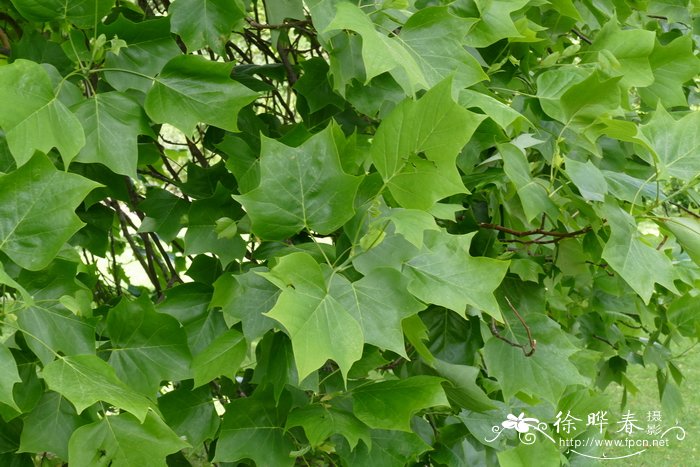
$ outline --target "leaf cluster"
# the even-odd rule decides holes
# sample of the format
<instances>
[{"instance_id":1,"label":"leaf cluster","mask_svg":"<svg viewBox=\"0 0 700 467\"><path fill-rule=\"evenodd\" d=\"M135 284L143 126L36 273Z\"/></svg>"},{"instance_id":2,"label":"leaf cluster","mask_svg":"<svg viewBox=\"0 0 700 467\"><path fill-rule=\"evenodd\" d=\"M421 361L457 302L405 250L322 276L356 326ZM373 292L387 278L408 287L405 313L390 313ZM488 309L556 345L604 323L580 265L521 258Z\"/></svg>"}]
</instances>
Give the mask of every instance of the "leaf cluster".
<instances>
[{"instance_id":1,"label":"leaf cluster","mask_svg":"<svg viewBox=\"0 0 700 467\"><path fill-rule=\"evenodd\" d=\"M522 465L523 459L538 459L538 465L558 465L576 454L541 443L520 446L514 437L487 442L492 426L521 411L551 420L558 411L612 408L604 390L612 384L636 392L625 371L631 364L656 367L661 406L669 416L682 408L677 387L683 379L673 353L699 339L700 273L700 113L697 3L605 0L361 0L0 0L0 439L0 464L93 466L226 465Z\"/></svg>"}]
</instances>

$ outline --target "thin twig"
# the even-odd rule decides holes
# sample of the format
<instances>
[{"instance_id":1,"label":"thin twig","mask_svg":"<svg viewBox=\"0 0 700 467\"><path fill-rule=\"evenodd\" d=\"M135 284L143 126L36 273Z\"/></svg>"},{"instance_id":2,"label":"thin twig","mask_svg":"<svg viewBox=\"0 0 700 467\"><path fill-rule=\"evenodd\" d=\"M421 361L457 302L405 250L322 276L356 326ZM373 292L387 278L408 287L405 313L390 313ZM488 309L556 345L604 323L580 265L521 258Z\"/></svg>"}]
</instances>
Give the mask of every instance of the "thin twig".
<instances>
[{"instance_id":1,"label":"thin twig","mask_svg":"<svg viewBox=\"0 0 700 467\"><path fill-rule=\"evenodd\" d=\"M143 270L144 270L159 296L162 294L159 280L150 260L145 259L141 253L128 230L128 226L130 222L127 215L122 211L117 200L111 200L107 202L117 213L122 232L125 238L131 247L133 253Z\"/></svg>"},{"instance_id":2,"label":"thin twig","mask_svg":"<svg viewBox=\"0 0 700 467\"><path fill-rule=\"evenodd\" d=\"M300 28L311 24L311 20L305 20L289 21L284 23L276 24L262 24L250 18L246 18L246 19L250 26L256 29L261 30L269 29L270 30L277 30L291 28Z\"/></svg>"},{"instance_id":3,"label":"thin twig","mask_svg":"<svg viewBox=\"0 0 700 467\"><path fill-rule=\"evenodd\" d=\"M535 353L537 341L533 339L530 328L520 314L507 297L504 297L509 306L526 331L528 339L528 344L526 345L515 342L501 335L496 326L496 321L492 318L490 325L490 329L493 336L505 342L513 347L520 348L525 357L530 357ZM529 351L527 348L529 345Z\"/></svg>"},{"instance_id":4,"label":"thin twig","mask_svg":"<svg viewBox=\"0 0 700 467\"><path fill-rule=\"evenodd\" d=\"M580 39L590 45L593 42L589 38L577 29L576 28L572 28L571 31L573 33Z\"/></svg>"},{"instance_id":5,"label":"thin twig","mask_svg":"<svg viewBox=\"0 0 700 467\"><path fill-rule=\"evenodd\" d=\"M678 208L693 217L700 219L700 214L697 213L691 210L680 204L670 201L668 201L668 203Z\"/></svg>"}]
</instances>

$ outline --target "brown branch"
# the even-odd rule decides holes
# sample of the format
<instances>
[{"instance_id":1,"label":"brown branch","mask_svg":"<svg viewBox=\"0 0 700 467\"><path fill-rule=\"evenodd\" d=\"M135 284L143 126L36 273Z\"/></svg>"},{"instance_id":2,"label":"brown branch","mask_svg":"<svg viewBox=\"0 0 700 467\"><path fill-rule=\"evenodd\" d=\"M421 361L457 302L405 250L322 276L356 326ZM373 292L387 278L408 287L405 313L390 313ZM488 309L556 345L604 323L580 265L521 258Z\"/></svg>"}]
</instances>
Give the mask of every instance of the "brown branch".
<instances>
[{"instance_id":1,"label":"brown branch","mask_svg":"<svg viewBox=\"0 0 700 467\"><path fill-rule=\"evenodd\" d=\"M250 18L246 18L246 19L250 26L256 29L261 30L269 29L270 30L277 30L291 28L302 28L311 24L311 20L305 20L289 21L284 23L276 24L263 24L256 21Z\"/></svg>"},{"instance_id":2,"label":"brown branch","mask_svg":"<svg viewBox=\"0 0 700 467\"><path fill-rule=\"evenodd\" d=\"M700 219L700 214L694 212L682 205L671 201L666 201L670 204L674 206L693 217Z\"/></svg>"},{"instance_id":3,"label":"brown branch","mask_svg":"<svg viewBox=\"0 0 700 467\"><path fill-rule=\"evenodd\" d=\"M110 251L112 258L112 273L116 291L117 295L121 297L122 293L119 272L115 249L114 245L115 241L113 231L110 225L109 231Z\"/></svg>"},{"instance_id":4,"label":"brown branch","mask_svg":"<svg viewBox=\"0 0 700 467\"><path fill-rule=\"evenodd\" d=\"M129 224L133 225L133 224L126 214L122 210L117 200L109 200L108 204L114 209L117 214L122 232L125 238L131 247L134 255L151 282L160 297L162 294L160 283L150 258L146 259L141 254L128 229Z\"/></svg>"},{"instance_id":5,"label":"brown branch","mask_svg":"<svg viewBox=\"0 0 700 467\"><path fill-rule=\"evenodd\" d=\"M0 20L10 25L15 32L16 36L19 38L21 38L23 34L23 31L18 22L8 14L4 13L5 12L0 12Z\"/></svg>"},{"instance_id":6,"label":"brown branch","mask_svg":"<svg viewBox=\"0 0 700 467\"><path fill-rule=\"evenodd\" d=\"M208 167L208 162L206 158L201 151L191 139L186 138L187 145L194 159L203 167Z\"/></svg>"},{"instance_id":7,"label":"brown branch","mask_svg":"<svg viewBox=\"0 0 700 467\"><path fill-rule=\"evenodd\" d=\"M179 276L170 259L169 255L163 246L155 233L150 233L151 238L159 251L171 275L170 279L168 281L168 288L176 282L182 283L184 282Z\"/></svg>"},{"instance_id":8,"label":"brown branch","mask_svg":"<svg viewBox=\"0 0 700 467\"><path fill-rule=\"evenodd\" d=\"M572 28L571 31L573 33L580 39L590 45L593 42L589 38L577 29L576 28Z\"/></svg>"},{"instance_id":9,"label":"brown branch","mask_svg":"<svg viewBox=\"0 0 700 467\"><path fill-rule=\"evenodd\" d=\"M593 338L605 343L614 349L618 350L617 349L616 345L615 345L607 339L597 335L593 334L592 336Z\"/></svg>"},{"instance_id":10,"label":"brown branch","mask_svg":"<svg viewBox=\"0 0 700 467\"><path fill-rule=\"evenodd\" d=\"M289 50L286 48L281 46L278 41L277 49L280 58L285 70L290 87L295 84L298 78L296 73L291 63L287 54Z\"/></svg>"},{"instance_id":11,"label":"brown branch","mask_svg":"<svg viewBox=\"0 0 700 467\"><path fill-rule=\"evenodd\" d=\"M5 55L9 55L11 48L9 39L6 33L3 28L0 28L0 42L3 46L3 54L5 49L6 50L9 52L5 54Z\"/></svg>"},{"instance_id":12,"label":"brown branch","mask_svg":"<svg viewBox=\"0 0 700 467\"><path fill-rule=\"evenodd\" d=\"M590 231L592 227L588 227L576 231L570 232L548 231L541 228L525 231L519 231L495 224L487 223L480 223L479 226L483 228L498 230L515 236L520 237L535 235L549 236L553 237L562 238L573 237L584 234Z\"/></svg>"},{"instance_id":13,"label":"brown branch","mask_svg":"<svg viewBox=\"0 0 700 467\"><path fill-rule=\"evenodd\" d=\"M528 339L528 344L526 345L515 342L501 335L496 326L496 321L492 318L490 325L490 329L493 336L505 342L512 347L520 348L525 357L530 357L535 353L537 341L533 338L529 327L523 318L507 297L504 297L509 306L525 329ZM529 351L527 348L529 345Z\"/></svg>"}]
</instances>

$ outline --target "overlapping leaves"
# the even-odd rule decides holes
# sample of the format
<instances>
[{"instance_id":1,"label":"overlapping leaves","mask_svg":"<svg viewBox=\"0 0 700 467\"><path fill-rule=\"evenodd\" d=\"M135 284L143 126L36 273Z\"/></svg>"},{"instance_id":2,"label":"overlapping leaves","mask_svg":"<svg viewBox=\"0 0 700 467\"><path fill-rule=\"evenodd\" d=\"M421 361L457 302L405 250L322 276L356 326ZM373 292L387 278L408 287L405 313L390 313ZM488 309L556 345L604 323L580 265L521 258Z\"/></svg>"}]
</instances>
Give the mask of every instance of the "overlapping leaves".
<instances>
[{"instance_id":1,"label":"overlapping leaves","mask_svg":"<svg viewBox=\"0 0 700 467\"><path fill-rule=\"evenodd\" d=\"M696 313L700 236L697 183L700 170L697 100L698 44L689 27L698 21L691 2L474 1L440 2L314 0L129 2L54 0L10 0L0 19L0 281L2 287L0 417L1 463L28 462L30 453L49 452L72 465L184 465L199 456L220 463L378 465L560 462L558 450L485 441L509 409L540 415L603 401L594 394L612 382L635 390L623 369L639 362L656 367L663 410L678 411L677 382L682 379L668 342L685 343L700 336Z\"/></svg>"}]
</instances>

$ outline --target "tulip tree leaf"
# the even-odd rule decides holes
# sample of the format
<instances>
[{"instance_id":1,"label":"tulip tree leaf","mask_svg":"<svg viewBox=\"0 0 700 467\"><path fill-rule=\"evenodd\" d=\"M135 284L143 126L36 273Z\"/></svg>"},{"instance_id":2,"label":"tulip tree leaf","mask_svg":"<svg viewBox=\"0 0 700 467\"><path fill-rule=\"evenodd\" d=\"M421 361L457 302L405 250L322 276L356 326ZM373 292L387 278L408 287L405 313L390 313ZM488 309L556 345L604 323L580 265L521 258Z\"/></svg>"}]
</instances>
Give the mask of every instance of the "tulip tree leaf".
<instances>
[{"instance_id":1,"label":"tulip tree leaf","mask_svg":"<svg viewBox=\"0 0 700 467\"><path fill-rule=\"evenodd\" d=\"M693 44L691 38L687 36L682 36L663 46L657 42L649 58L655 81L648 86L638 89L639 94L647 104L653 106L660 102L665 108L688 105L688 100L683 91L682 85L700 73L700 59L693 54Z\"/></svg>"},{"instance_id":2,"label":"tulip tree leaf","mask_svg":"<svg viewBox=\"0 0 700 467\"><path fill-rule=\"evenodd\" d=\"M692 112L677 120L672 117L663 107L659 107L651 120L640 128L641 134L653 149L660 162L661 175L677 177L682 180L687 181L696 176L700 169L700 136L696 130L700 124L700 112Z\"/></svg>"},{"instance_id":3,"label":"tulip tree leaf","mask_svg":"<svg viewBox=\"0 0 700 467\"><path fill-rule=\"evenodd\" d=\"M405 355L405 348L401 323L403 319L417 313L426 306L413 298L406 291L408 280L397 271L392 269L375 269L358 281L352 283L337 299L355 318L361 325L365 341L378 347L393 351L401 355Z\"/></svg>"},{"instance_id":4,"label":"tulip tree leaf","mask_svg":"<svg viewBox=\"0 0 700 467\"><path fill-rule=\"evenodd\" d=\"M700 265L700 219L689 217L672 217L664 220L662 225L672 233L678 242L686 252L696 263Z\"/></svg>"},{"instance_id":5,"label":"tulip tree leaf","mask_svg":"<svg viewBox=\"0 0 700 467\"><path fill-rule=\"evenodd\" d=\"M438 200L453 194L466 192L455 163L459 152L485 117L466 110L453 101L451 95L451 82L448 78L433 88L417 101L408 100L399 105L380 125L372 145L372 159L375 166L389 187L391 193L403 207L427 210Z\"/></svg>"},{"instance_id":6,"label":"tulip tree leaf","mask_svg":"<svg viewBox=\"0 0 700 467\"><path fill-rule=\"evenodd\" d=\"M186 441L194 447L198 446L207 439L213 439L220 425L220 418L217 412L208 387L202 387L190 391L185 385L158 398L158 406L167 424L179 435L185 437Z\"/></svg>"},{"instance_id":7,"label":"tulip tree leaf","mask_svg":"<svg viewBox=\"0 0 700 467\"><path fill-rule=\"evenodd\" d=\"M321 33L343 29L354 31L362 37L362 58L365 68L366 82L385 72L390 72L407 93L412 93L428 85L420 66L414 57L398 38L391 38L376 29L375 23L357 6L350 3L343 2L336 5L336 16Z\"/></svg>"},{"instance_id":8,"label":"tulip tree leaf","mask_svg":"<svg viewBox=\"0 0 700 467\"><path fill-rule=\"evenodd\" d=\"M181 53L170 32L170 17L164 17L135 23L120 15L115 21L106 26L100 27L98 31L110 37L116 36L123 40L127 43L127 47L117 51L110 51L106 54L105 65L109 71L105 71L105 78L113 88L119 91L133 89L146 92L151 88L153 79L169 60Z\"/></svg>"},{"instance_id":9,"label":"tulip tree leaf","mask_svg":"<svg viewBox=\"0 0 700 467\"><path fill-rule=\"evenodd\" d=\"M85 144L85 135L79 120L59 99L46 70L41 66L33 62L20 59L7 66L0 67L0 100L7 109L0 112L0 126L5 132L9 148L18 166L27 163L37 150L47 154L54 147L58 150L66 164L74 158Z\"/></svg>"},{"instance_id":10,"label":"tulip tree leaf","mask_svg":"<svg viewBox=\"0 0 700 467\"><path fill-rule=\"evenodd\" d=\"M430 86L433 86L454 73L454 84L460 87L468 87L488 78L475 58L466 51L462 45L462 40L476 20L461 18L450 13L447 7L433 7L420 10L409 19L402 29L400 36L402 41L414 55Z\"/></svg>"},{"instance_id":11,"label":"tulip tree leaf","mask_svg":"<svg viewBox=\"0 0 700 467\"><path fill-rule=\"evenodd\" d=\"M467 38L467 44L473 47L485 47L504 38L519 37L521 35L511 17L512 13L525 6L530 0L476 0L474 3L478 11L474 13L479 19L470 32Z\"/></svg>"},{"instance_id":12,"label":"tulip tree leaf","mask_svg":"<svg viewBox=\"0 0 700 467\"><path fill-rule=\"evenodd\" d=\"M44 451L53 452L63 459L68 459L68 443L71 436L76 429L90 422L89 418L79 416L73 406L62 396L55 392L46 392L36 408L25 419L21 437L20 452L35 452Z\"/></svg>"},{"instance_id":13,"label":"tulip tree leaf","mask_svg":"<svg viewBox=\"0 0 700 467\"><path fill-rule=\"evenodd\" d=\"M205 384L222 375L227 376L231 379L235 379L235 376L246 354L247 348L247 344L242 334L237 329L231 329L220 335L205 349L196 355L192 361L192 370L194 374L195 387Z\"/></svg>"},{"instance_id":14,"label":"tulip tree leaf","mask_svg":"<svg viewBox=\"0 0 700 467\"><path fill-rule=\"evenodd\" d=\"M139 420L127 413L105 417L101 420L78 428L71 437L69 444L69 457L72 465L79 467L86 467L98 465L103 462L113 466L133 466L138 465L158 467L167 465L164 457L189 446L186 442L182 440L153 412L149 412L144 420Z\"/></svg>"},{"instance_id":15,"label":"tulip tree leaf","mask_svg":"<svg viewBox=\"0 0 700 467\"><path fill-rule=\"evenodd\" d=\"M168 381L186 379L190 377L191 356L187 343L187 336L176 319L168 315L156 312L151 302L143 299L131 302L124 299L110 311L107 317L106 328L112 343L111 353L109 357L109 362L115 370L117 375L132 388L146 395L154 395L160 386L160 382L164 380Z\"/></svg>"},{"instance_id":16,"label":"tulip tree leaf","mask_svg":"<svg viewBox=\"0 0 700 467\"><path fill-rule=\"evenodd\" d=\"M373 428L410 432L410 417L420 410L438 406L449 406L448 402L441 384L442 378L426 376L415 376L399 380L379 382L360 387L353 392L353 409L356 416L362 421Z\"/></svg>"},{"instance_id":17,"label":"tulip tree leaf","mask_svg":"<svg viewBox=\"0 0 700 467\"><path fill-rule=\"evenodd\" d=\"M201 49L208 45L218 53L222 53L225 44L228 40L235 25L245 17L245 7L241 0L237 0L232 2L224 0L199 0L175 2L169 11L171 18L171 29L173 33L180 35L190 51Z\"/></svg>"},{"instance_id":18,"label":"tulip tree leaf","mask_svg":"<svg viewBox=\"0 0 700 467\"><path fill-rule=\"evenodd\" d=\"M254 270L238 275L221 275L214 285L214 295L211 301L211 307L221 307L226 321L229 327L241 321L244 334L247 340L251 342L261 337L274 326L274 321L264 314L272 309L275 304L280 293L279 289L256 272L266 272L268 269L262 269Z\"/></svg>"},{"instance_id":19,"label":"tulip tree leaf","mask_svg":"<svg viewBox=\"0 0 700 467\"><path fill-rule=\"evenodd\" d=\"M22 15L25 18L40 22L44 22L62 20L66 20L79 27L88 28L94 28L111 9L114 4L114 0L97 0L88 2L79 0L12 0L13 4Z\"/></svg>"},{"instance_id":20,"label":"tulip tree leaf","mask_svg":"<svg viewBox=\"0 0 700 467\"><path fill-rule=\"evenodd\" d=\"M44 367L42 375L49 388L61 394L74 405L78 413L95 403L99 401L104 401L131 413L143 422L151 404L145 397L135 392L118 378L113 368L105 361L94 355L73 356L59 357Z\"/></svg>"},{"instance_id":21,"label":"tulip tree leaf","mask_svg":"<svg viewBox=\"0 0 700 467\"><path fill-rule=\"evenodd\" d=\"M251 218L254 233L263 239L282 239L294 234L305 228L324 234L334 231L353 216L353 200L361 179L347 174L343 171L332 132L333 128L329 126L323 131L315 135L297 148L291 148L273 140L263 138L261 152L261 180L259 186L246 194L235 197L244 207Z\"/></svg>"},{"instance_id":22,"label":"tulip tree leaf","mask_svg":"<svg viewBox=\"0 0 700 467\"><path fill-rule=\"evenodd\" d=\"M632 86L644 87L653 83L654 79L649 59L655 45L655 34L651 31L646 31L641 29L621 30L616 22L610 21L598 33L591 47L591 51L605 51L615 56L617 63L612 72L623 74L620 84L625 87Z\"/></svg>"},{"instance_id":23,"label":"tulip tree leaf","mask_svg":"<svg viewBox=\"0 0 700 467\"><path fill-rule=\"evenodd\" d=\"M38 270L47 266L63 245L83 224L73 211L89 192L99 185L78 175L58 171L45 156L38 154L20 168L8 174L0 176L0 249L19 265L27 269ZM61 200L60 203L44 203L44 199Z\"/></svg>"},{"instance_id":24,"label":"tulip tree leaf","mask_svg":"<svg viewBox=\"0 0 700 467\"><path fill-rule=\"evenodd\" d=\"M343 278L334 283L328 284L320 265L307 253L294 253L283 257L270 273L264 275L283 290L274 307L266 315L280 322L285 328L291 339L300 381L324 364L329 359L333 359L338 365L343 375L347 375L351 365L361 357L364 340L362 328L353 314L338 300L338 296L348 284ZM339 334L331 330L343 330Z\"/></svg>"},{"instance_id":25,"label":"tulip tree leaf","mask_svg":"<svg viewBox=\"0 0 700 467\"><path fill-rule=\"evenodd\" d=\"M289 453L295 448L290 437L285 432L282 419L284 412L289 406L283 402L277 408L272 400L251 397L234 400L228 405L221 428L221 433L218 443L214 461L235 462L246 458L254 460L259 465L290 466L294 465L294 459Z\"/></svg>"},{"instance_id":26,"label":"tulip tree leaf","mask_svg":"<svg viewBox=\"0 0 700 467\"><path fill-rule=\"evenodd\" d=\"M488 340L484 348L484 358L488 366L499 381L506 401L519 392L543 399L553 403L559 400L568 384L589 384L589 380L581 375L576 366L569 358L577 349L567 338L558 325L542 314L531 313L524 317L532 333L537 336L536 351L529 357L525 356L522 350L494 337ZM527 345L528 339L526 332L514 318L510 321L513 334L508 336L516 342Z\"/></svg>"},{"instance_id":27,"label":"tulip tree leaf","mask_svg":"<svg viewBox=\"0 0 700 467\"><path fill-rule=\"evenodd\" d=\"M291 412L287 420L286 427L301 426L313 447L319 446L333 434L339 434L346 438L352 449L358 444L359 440L363 440L366 444L371 445L370 430L351 413L318 404L295 409Z\"/></svg>"},{"instance_id":28,"label":"tulip tree leaf","mask_svg":"<svg viewBox=\"0 0 700 467\"><path fill-rule=\"evenodd\" d=\"M147 95L145 103L145 110L154 121L160 123L170 123L187 135L191 135L198 123L205 123L230 131L237 131L237 116L239 111L254 100L259 94L231 79L231 65L206 60L201 57L189 55L182 55L174 58L168 62L159 74Z\"/></svg>"},{"instance_id":29,"label":"tulip tree leaf","mask_svg":"<svg viewBox=\"0 0 700 467\"><path fill-rule=\"evenodd\" d=\"M604 209L604 214L607 219L611 229L611 235L601 255L610 265L644 301L648 303L654 290L654 283L660 284L673 292L677 292L674 282L675 275L672 264L668 257L651 245L643 241L634 218L620 208L606 205Z\"/></svg>"},{"instance_id":30,"label":"tulip tree leaf","mask_svg":"<svg viewBox=\"0 0 700 467\"><path fill-rule=\"evenodd\" d=\"M13 388L16 383L21 382L21 379L17 370L17 365L9 349L4 345L0 343L0 371L2 371L3 377L0 381L0 402L1 402L19 410L14 400L13 393Z\"/></svg>"},{"instance_id":31,"label":"tulip tree leaf","mask_svg":"<svg viewBox=\"0 0 700 467\"><path fill-rule=\"evenodd\" d=\"M348 465L354 467L370 465L380 465L390 467L402 467L406 465L407 461L418 462L419 456L432 448L421 437L414 433L390 430L371 430L371 445L361 443L351 452L340 451L348 460Z\"/></svg>"},{"instance_id":32,"label":"tulip tree leaf","mask_svg":"<svg viewBox=\"0 0 700 467\"><path fill-rule=\"evenodd\" d=\"M24 334L28 346L42 363L46 364L54 360L55 354L74 355L95 354L95 326L87 319L66 308L61 302L60 297L78 297L83 294L89 303L90 298L87 288L76 280L77 264L63 260L56 260L43 270L38 272L25 271L17 278L32 298L32 302L26 304L26 308L17 313L17 321Z\"/></svg>"},{"instance_id":33,"label":"tulip tree leaf","mask_svg":"<svg viewBox=\"0 0 700 467\"><path fill-rule=\"evenodd\" d=\"M425 244L419 255L405 263L405 272L409 278L408 291L421 300L446 307L464 316L467 305L473 306L498 319L502 319L500 309L493 294L507 272L509 262L489 258L473 257L468 253L473 235L455 236L443 232L425 231Z\"/></svg>"},{"instance_id":34,"label":"tulip tree leaf","mask_svg":"<svg viewBox=\"0 0 700 467\"><path fill-rule=\"evenodd\" d=\"M86 144L74 160L86 163L101 163L116 173L136 178L136 172L138 160L137 143L137 135L148 132L144 113L140 105L122 93L111 92L97 94L93 99L84 101L73 109L77 116L81 121L85 130L86 138Z\"/></svg>"}]
</instances>

